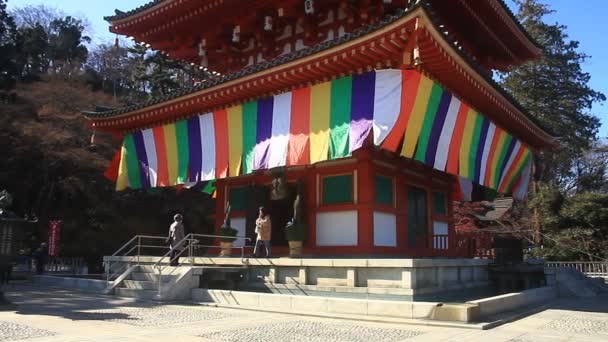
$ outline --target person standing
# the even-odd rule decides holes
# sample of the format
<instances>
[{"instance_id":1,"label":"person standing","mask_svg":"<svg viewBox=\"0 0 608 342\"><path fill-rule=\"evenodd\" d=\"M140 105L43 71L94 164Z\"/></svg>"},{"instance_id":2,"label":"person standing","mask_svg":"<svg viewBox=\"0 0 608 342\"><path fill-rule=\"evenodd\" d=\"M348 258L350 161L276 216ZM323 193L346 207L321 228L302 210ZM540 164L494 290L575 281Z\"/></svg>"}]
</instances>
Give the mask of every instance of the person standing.
<instances>
[{"instance_id":1,"label":"person standing","mask_svg":"<svg viewBox=\"0 0 608 342\"><path fill-rule=\"evenodd\" d=\"M260 245L263 243L266 250L266 257L269 258L271 257L271 242L270 244L271 236L271 220L269 215L264 207L259 207L259 216L256 222L256 226L255 231L257 235L256 241L254 249L254 257L259 257L259 250L261 247Z\"/></svg>"},{"instance_id":2,"label":"person standing","mask_svg":"<svg viewBox=\"0 0 608 342\"><path fill-rule=\"evenodd\" d=\"M46 264L48 256L48 249L47 244L43 242L39 245L41 246L35 250L32 255L36 263L36 274L41 276L44 272L44 268Z\"/></svg>"},{"instance_id":3,"label":"person standing","mask_svg":"<svg viewBox=\"0 0 608 342\"><path fill-rule=\"evenodd\" d=\"M179 255L183 247L183 242L181 241L185 238L184 227L182 222L184 217L180 214L176 214L174 217L174 221L171 225L169 231L169 235L167 239L170 245L170 266L178 266L179 262Z\"/></svg>"}]
</instances>

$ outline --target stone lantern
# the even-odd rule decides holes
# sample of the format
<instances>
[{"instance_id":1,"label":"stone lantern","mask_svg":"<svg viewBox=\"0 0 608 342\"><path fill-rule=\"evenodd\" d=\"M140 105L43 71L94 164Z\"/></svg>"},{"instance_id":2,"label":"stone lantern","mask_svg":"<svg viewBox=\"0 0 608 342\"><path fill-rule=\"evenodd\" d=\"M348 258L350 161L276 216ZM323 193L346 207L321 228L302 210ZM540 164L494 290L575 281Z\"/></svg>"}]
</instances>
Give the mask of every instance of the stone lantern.
<instances>
[{"instance_id":1,"label":"stone lantern","mask_svg":"<svg viewBox=\"0 0 608 342\"><path fill-rule=\"evenodd\" d=\"M6 190L0 191L0 272L6 274L13 260L17 255L23 244L26 225L35 223L39 220L35 217L20 217L6 208L12 206L12 196ZM0 290L0 305L4 305L9 304L4 296L4 292Z\"/></svg>"}]
</instances>

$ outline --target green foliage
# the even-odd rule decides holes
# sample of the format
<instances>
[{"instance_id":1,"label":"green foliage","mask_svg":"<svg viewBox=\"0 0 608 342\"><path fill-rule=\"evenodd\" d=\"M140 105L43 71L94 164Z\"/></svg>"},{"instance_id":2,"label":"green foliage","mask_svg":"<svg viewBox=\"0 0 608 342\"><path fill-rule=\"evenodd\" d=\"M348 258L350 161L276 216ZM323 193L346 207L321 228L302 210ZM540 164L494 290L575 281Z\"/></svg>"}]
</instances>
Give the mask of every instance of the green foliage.
<instances>
[{"instance_id":1,"label":"green foliage","mask_svg":"<svg viewBox=\"0 0 608 342\"><path fill-rule=\"evenodd\" d=\"M6 5L5 0L0 0L0 91L11 89L15 84L18 74L19 74L16 60L18 55L18 40L15 22L6 10Z\"/></svg>"},{"instance_id":2,"label":"green foliage","mask_svg":"<svg viewBox=\"0 0 608 342\"><path fill-rule=\"evenodd\" d=\"M39 24L37 24L31 27L24 27L19 30L19 47L20 51L19 58L19 63L21 70L22 78L26 80L38 79L40 75L44 73L48 70L49 64L47 57L47 52L49 48L48 36L43 26Z\"/></svg>"},{"instance_id":3,"label":"green foliage","mask_svg":"<svg viewBox=\"0 0 608 342\"><path fill-rule=\"evenodd\" d=\"M594 145L600 123L597 116L590 112L593 103L605 100L605 96L589 86L590 75L582 70L581 65L590 57L579 51L579 42L569 39L565 26L558 24L548 24L545 20L546 16L552 12L549 7L538 0L516 0L519 7L518 19L530 34L543 48L543 57L515 68L502 76L502 84L529 112L534 118L560 138L561 148L548 154L542 155L541 181L550 183L562 188L568 186L576 177L575 166L577 157Z\"/></svg>"},{"instance_id":4,"label":"green foliage","mask_svg":"<svg viewBox=\"0 0 608 342\"><path fill-rule=\"evenodd\" d=\"M544 257L553 260L593 260L593 256L608 258L608 194L595 192L585 192L565 197L556 187L543 186L536 197L531 202L531 206L539 212L539 220L546 235L543 248L535 250L535 255Z\"/></svg>"},{"instance_id":5,"label":"green foliage","mask_svg":"<svg viewBox=\"0 0 608 342\"><path fill-rule=\"evenodd\" d=\"M91 42L91 38L87 36L83 35L84 27L82 21L69 16L53 20L50 25L51 33L49 36L49 43L48 58L52 61L53 67L56 72L61 69L74 65L79 67L86 61L88 53L87 48L82 44Z\"/></svg>"},{"instance_id":6,"label":"green foliage","mask_svg":"<svg viewBox=\"0 0 608 342\"><path fill-rule=\"evenodd\" d=\"M224 237L218 239L222 242L229 243L235 242L238 232L238 230L228 226L222 226L219 230L219 235Z\"/></svg>"}]
</instances>

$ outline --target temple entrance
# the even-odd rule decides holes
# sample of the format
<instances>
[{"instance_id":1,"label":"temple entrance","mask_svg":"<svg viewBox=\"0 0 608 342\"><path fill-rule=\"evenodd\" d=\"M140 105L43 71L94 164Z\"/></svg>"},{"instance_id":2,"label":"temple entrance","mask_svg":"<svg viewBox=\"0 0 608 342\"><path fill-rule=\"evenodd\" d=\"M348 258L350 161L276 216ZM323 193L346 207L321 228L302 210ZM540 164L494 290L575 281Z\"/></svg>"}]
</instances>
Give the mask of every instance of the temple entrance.
<instances>
[{"instance_id":1,"label":"temple entrance","mask_svg":"<svg viewBox=\"0 0 608 342\"><path fill-rule=\"evenodd\" d=\"M284 229L286 225L293 217L293 205L296 195L296 188L295 184L289 184L283 179L275 178L270 186L268 186L269 195L266 207L270 215L272 224L272 230L271 241L273 246L287 246L288 244L285 235Z\"/></svg>"},{"instance_id":2,"label":"temple entrance","mask_svg":"<svg viewBox=\"0 0 608 342\"><path fill-rule=\"evenodd\" d=\"M290 221L293 215L293 205L296 195L296 183L290 183L286 185L286 191L280 196L276 196L276 191L273 195L273 185L254 186L250 189L251 193L247 216L247 236L252 238L252 245L255 241L256 235L254 232L255 228L255 222L259 214L258 210L259 206L264 206L270 214L272 225L271 242L273 246L289 246L285 237L284 229L288 221Z\"/></svg>"}]
</instances>

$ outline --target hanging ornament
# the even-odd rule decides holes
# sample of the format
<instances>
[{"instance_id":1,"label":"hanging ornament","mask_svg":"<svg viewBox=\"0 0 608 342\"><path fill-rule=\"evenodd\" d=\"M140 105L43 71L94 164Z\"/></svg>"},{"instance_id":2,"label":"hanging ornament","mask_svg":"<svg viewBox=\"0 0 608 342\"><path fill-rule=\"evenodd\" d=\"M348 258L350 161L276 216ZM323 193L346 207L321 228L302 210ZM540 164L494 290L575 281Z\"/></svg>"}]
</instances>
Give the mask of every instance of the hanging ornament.
<instances>
[{"instance_id":1,"label":"hanging ornament","mask_svg":"<svg viewBox=\"0 0 608 342\"><path fill-rule=\"evenodd\" d=\"M200 43L198 45L198 53L199 57L203 57L206 56L206 51L205 49L206 43L205 39L202 39Z\"/></svg>"},{"instance_id":2,"label":"hanging ornament","mask_svg":"<svg viewBox=\"0 0 608 342\"><path fill-rule=\"evenodd\" d=\"M304 4L305 12L307 15L311 15L314 14L314 0L305 0Z\"/></svg>"},{"instance_id":3,"label":"hanging ornament","mask_svg":"<svg viewBox=\"0 0 608 342\"><path fill-rule=\"evenodd\" d=\"M265 16L264 19L264 30L267 31L272 31L273 27L273 20L271 16Z\"/></svg>"},{"instance_id":4,"label":"hanging ornament","mask_svg":"<svg viewBox=\"0 0 608 342\"><path fill-rule=\"evenodd\" d=\"M232 42L236 43L240 42L240 25L236 25L233 30L232 35Z\"/></svg>"}]
</instances>

